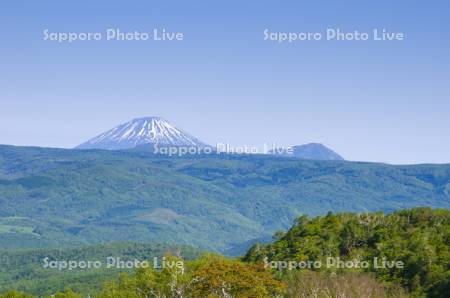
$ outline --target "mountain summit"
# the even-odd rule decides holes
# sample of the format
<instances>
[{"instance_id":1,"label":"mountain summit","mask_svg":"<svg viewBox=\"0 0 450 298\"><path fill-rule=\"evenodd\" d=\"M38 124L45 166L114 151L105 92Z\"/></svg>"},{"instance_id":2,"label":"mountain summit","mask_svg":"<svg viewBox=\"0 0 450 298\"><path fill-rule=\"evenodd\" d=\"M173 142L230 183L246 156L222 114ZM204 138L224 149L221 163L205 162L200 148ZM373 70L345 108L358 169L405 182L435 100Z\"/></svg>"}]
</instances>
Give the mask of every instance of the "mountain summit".
<instances>
[{"instance_id":1,"label":"mountain summit","mask_svg":"<svg viewBox=\"0 0 450 298\"><path fill-rule=\"evenodd\" d=\"M297 157L297 158L315 160L344 160L344 158L335 152L324 145L320 143L310 143L304 145L294 146L292 147L293 151L291 154L286 152L279 153L281 152L270 151L269 153L279 155Z\"/></svg>"},{"instance_id":2,"label":"mountain summit","mask_svg":"<svg viewBox=\"0 0 450 298\"><path fill-rule=\"evenodd\" d=\"M138 118L118 126L76 147L76 149L97 149L116 150L133 148L137 146L146 145L146 144L164 146L187 146L202 147L206 146L203 142L161 117L145 117L143 118Z\"/></svg>"}]
</instances>

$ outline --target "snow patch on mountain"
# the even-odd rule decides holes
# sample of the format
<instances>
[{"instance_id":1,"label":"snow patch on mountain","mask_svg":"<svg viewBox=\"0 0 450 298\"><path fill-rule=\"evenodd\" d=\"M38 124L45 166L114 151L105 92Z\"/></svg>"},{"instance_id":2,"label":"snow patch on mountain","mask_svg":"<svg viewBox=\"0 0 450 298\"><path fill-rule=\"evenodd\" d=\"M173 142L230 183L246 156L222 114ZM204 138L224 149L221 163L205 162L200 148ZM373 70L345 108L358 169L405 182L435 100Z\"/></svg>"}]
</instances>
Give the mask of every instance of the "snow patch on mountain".
<instances>
[{"instance_id":1,"label":"snow patch on mountain","mask_svg":"<svg viewBox=\"0 0 450 298\"><path fill-rule=\"evenodd\" d=\"M133 148L137 146L148 144L163 146L182 146L203 147L207 145L162 117L145 117L143 118L138 118L118 126L76 147L78 149L97 149L116 150Z\"/></svg>"}]
</instances>

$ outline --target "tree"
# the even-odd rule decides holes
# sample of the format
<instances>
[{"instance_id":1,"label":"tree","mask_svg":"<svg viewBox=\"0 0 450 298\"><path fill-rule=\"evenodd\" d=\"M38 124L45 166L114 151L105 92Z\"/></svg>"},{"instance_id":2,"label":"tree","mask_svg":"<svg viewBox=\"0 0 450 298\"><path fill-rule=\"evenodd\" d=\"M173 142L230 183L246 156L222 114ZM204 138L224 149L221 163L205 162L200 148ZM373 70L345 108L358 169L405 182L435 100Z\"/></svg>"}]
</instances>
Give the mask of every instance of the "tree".
<instances>
[{"instance_id":1,"label":"tree","mask_svg":"<svg viewBox=\"0 0 450 298\"><path fill-rule=\"evenodd\" d=\"M248 264L223 258L223 257L211 255L200 260L198 266L192 275L193 277L192 293L193 297L252 297L276 297L281 296L285 289L285 285L281 282L273 278L270 273L263 268L262 265Z\"/></svg>"},{"instance_id":2,"label":"tree","mask_svg":"<svg viewBox=\"0 0 450 298\"><path fill-rule=\"evenodd\" d=\"M141 269L132 275L122 274L118 280L106 284L100 296L104 298L113 298L117 297L130 298L154 297L161 298L177 297L182 298L213 297L278 297L285 291L285 285L272 277L270 273L259 265L247 264L215 255L205 255L194 261L184 262L183 268L174 266L170 268L166 267L161 270L150 268ZM183 260L175 257L169 257L167 262L178 262Z\"/></svg>"},{"instance_id":3,"label":"tree","mask_svg":"<svg viewBox=\"0 0 450 298\"><path fill-rule=\"evenodd\" d=\"M0 298L33 298L33 296L23 293L13 290L14 291L9 291L3 294L0 294Z\"/></svg>"}]
</instances>

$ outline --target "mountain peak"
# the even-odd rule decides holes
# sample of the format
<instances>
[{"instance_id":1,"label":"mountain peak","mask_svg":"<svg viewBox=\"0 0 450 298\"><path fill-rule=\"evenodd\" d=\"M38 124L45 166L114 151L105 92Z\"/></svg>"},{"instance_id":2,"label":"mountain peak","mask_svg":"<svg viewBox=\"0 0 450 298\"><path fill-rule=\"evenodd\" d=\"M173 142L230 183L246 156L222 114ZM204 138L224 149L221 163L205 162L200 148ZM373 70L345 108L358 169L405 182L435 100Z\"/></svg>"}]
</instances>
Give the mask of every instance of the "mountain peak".
<instances>
[{"instance_id":1,"label":"mountain peak","mask_svg":"<svg viewBox=\"0 0 450 298\"><path fill-rule=\"evenodd\" d=\"M302 159L321 160L344 160L344 158L329 148L324 145L320 143L310 143L296 146L292 146L292 152L291 154L284 152L280 155L296 157ZM281 153L275 153L279 155Z\"/></svg>"},{"instance_id":2,"label":"mountain peak","mask_svg":"<svg viewBox=\"0 0 450 298\"><path fill-rule=\"evenodd\" d=\"M297 146L293 146L293 156L306 159L325 160L344 160L344 158L326 146L320 143L310 143L306 144Z\"/></svg>"},{"instance_id":3,"label":"mountain peak","mask_svg":"<svg viewBox=\"0 0 450 298\"><path fill-rule=\"evenodd\" d=\"M164 118L159 116L146 116L144 117L140 117L132 119L131 121L153 120L160 120L169 122Z\"/></svg>"},{"instance_id":4,"label":"mountain peak","mask_svg":"<svg viewBox=\"0 0 450 298\"><path fill-rule=\"evenodd\" d=\"M151 145L170 146L184 146L205 147L204 143L162 117L156 116L144 117L136 118L130 121L117 126L106 132L76 147L78 149L97 149L116 150L133 148L137 146L149 144Z\"/></svg>"}]
</instances>

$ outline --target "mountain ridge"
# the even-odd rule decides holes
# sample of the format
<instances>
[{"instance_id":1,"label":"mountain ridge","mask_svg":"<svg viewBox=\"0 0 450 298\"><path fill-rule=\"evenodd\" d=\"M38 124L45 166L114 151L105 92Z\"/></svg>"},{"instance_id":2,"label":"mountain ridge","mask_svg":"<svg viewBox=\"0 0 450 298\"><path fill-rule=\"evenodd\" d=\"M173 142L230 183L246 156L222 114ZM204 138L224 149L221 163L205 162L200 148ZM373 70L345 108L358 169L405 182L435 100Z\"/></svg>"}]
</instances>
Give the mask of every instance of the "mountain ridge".
<instances>
[{"instance_id":1,"label":"mountain ridge","mask_svg":"<svg viewBox=\"0 0 450 298\"><path fill-rule=\"evenodd\" d=\"M143 151L121 150L77 150L28 147L0 146L0 247L53 247L116 241L151 242L184 244L211 250L236 253L255 240L270 237L275 231L290 228L293 219L302 214L316 215L339 211L360 212L383 210L389 212L400 209L421 206L450 209L450 164L397 166L384 164L340 161L321 161L263 155L195 155L170 157Z\"/></svg>"}]
</instances>

